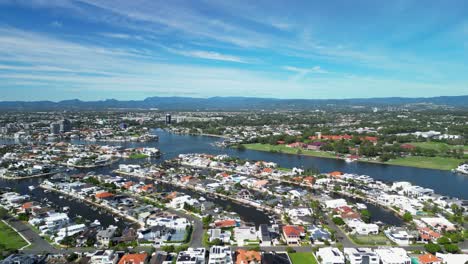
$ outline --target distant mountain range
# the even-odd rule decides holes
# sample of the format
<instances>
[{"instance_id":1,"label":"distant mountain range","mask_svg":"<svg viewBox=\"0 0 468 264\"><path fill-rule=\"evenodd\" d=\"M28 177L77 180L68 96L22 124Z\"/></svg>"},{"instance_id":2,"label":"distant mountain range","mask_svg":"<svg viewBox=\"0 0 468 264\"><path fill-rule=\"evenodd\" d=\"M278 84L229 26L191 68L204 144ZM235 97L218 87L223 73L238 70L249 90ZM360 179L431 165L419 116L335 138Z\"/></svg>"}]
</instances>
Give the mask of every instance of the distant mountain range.
<instances>
[{"instance_id":1,"label":"distant mountain range","mask_svg":"<svg viewBox=\"0 0 468 264\"><path fill-rule=\"evenodd\" d=\"M36 101L32 102L18 101L0 101L0 111L42 111L65 110L98 110L121 109L152 109L156 108L162 110L262 110L300 110L315 109L319 107L346 107L357 106L378 107L412 105L431 105L448 106L460 108L468 108L468 95L464 96L447 96L424 98L407 98L399 97L377 98L335 99L285 99L242 97L219 97L203 98L181 97L149 97L143 100L131 100L127 101L110 99L101 101L96 101L66 100L57 102L47 101Z\"/></svg>"}]
</instances>

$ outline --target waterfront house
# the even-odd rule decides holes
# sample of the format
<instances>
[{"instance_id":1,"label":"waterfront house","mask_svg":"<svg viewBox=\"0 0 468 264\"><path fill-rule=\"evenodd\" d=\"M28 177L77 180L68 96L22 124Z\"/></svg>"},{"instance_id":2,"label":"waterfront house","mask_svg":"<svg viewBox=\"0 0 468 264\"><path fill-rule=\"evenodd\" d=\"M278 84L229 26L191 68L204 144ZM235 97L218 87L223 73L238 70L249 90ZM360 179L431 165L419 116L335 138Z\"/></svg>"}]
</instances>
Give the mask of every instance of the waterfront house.
<instances>
[{"instance_id":1,"label":"waterfront house","mask_svg":"<svg viewBox=\"0 0 468 264\"><path fill-rule=\"evenodd\" d=\"M323 248L319 248L317 252L316 253L317 258L321 259L322 260L321 264L345 264L345 258L342 252L336 248L330 247L325 247Z\"/></svg>"},{"instance_id":2,"label":"waterfront house","mask_svg":"<svg viewBox=\"0 0 468 264\"><path fill-rule=\"evenodd\" d=\"M198 200L194 199L189 195L181 195L183 196L178 196L172 199L168 205L173 208L178 209L183 209L185 204L188 204L194 206L194 205L199 203Z\"/></svg>"},{"instance_id":3,"label":"waterfront house","mask_svg":"<svg viewBox=\"0 0 468 264\"><path fill-rule=\"evenodd\" d=\"M95 195L96 199L103 200L108 199L114 196L115 195L109 192L103 191L101 192L97 192Z\"/></svg>"},{"instance_id":4,"label":"waterfront house","mask_svg":"<svg viewBox=\"0 0 468 264\"><path fill-rule=\"evenodd\" d=\"M452 231L456 230L456 228L454 224L453 224L445 218L441 216L437 216L439 217L424 217L420 219L420 220L432 229L439 232Z\"/></svg>"},{"instance_id":5,"label":"waterfront house","mask_svg":"<svg viewBox=\"0 0 468 264\"><path fill-rule=\"evenodd\" d=\"M402 228L398 227L392 227L384 231L384 234L393 242L399 245L400 246L407 246L411 244L415 238L413 235L412 235L406 230Z\"/></svg>"},{"instance_id":6,"label":"waterfront house","mask_svg":"<svg viewBox=\"0 0 468 264\"><path fill-rule=\"evenodd\" d=\"M237 227L233 229L234 233L234 240L236 240L238 246L242 246L247 245L251 242L258 242L257 235L257 233L255 227Z\"/></svg>"},{"instance_id":7,"label":"waterfront house","mask_svg":"<svg viewBox=\"0 0 468 264\"><path fill-rule=\"evenodd\" d=\"M110 225L107 229L101 230L97 233L96 238L97 241L101 246L106 247L110 244L109 243L115 235L116 231L117 231L117 227Z\"/></svg>"},{"instance_id":8,"label":"waterfront house","mask_svg":"<svg viewBox=\"0 0 468 264\"><path fill-rule=\"evenodd\" d=\"M371 235L371 234L375 235L379 233L379 229L378 225L370 223L366 223L359 219L346 219L345 222L348 227L353 231L350 232L355 233L361 235Z\"/></svg>"},{"instance_id":9,"label":"waterfront house","mask_svg":"<svg viewBox=\"0 0 468 264\"><path fill-rule=\"evenodd\" d=\"M214 222L214 226L220 228L226 228L239 226L239 222L233 219L224 219L222 220L218 220Z\"/></svg>"},{"instance_id":10,"label":"waterfront house","mask_svg":"<svg viewBox=\"0 0 468 264\"><path fill-rule=\"evenodd\" d=\"M72 236L79 233L84 231L85 229L86 231L86 225L82 224L74 224L76 225L72 225L65 227L64 227L58 230L57 234L54 240L57 244L58 243L64 239L65 237Z\"/></svg>"},{"instance_id":11,"label":"waterfront house","mask_svg":"<svg viewBox=\"0 0 468 264\"><path fill-rule=\"evenodd\" d=\"M265 224L261 224L260 226L259 224L258 237L260 240L262 246L271 246L272 244L272 238L271 233L267 225Z\"/></svg>"},{"instance_id":12,"label":"waterfront house","mask_svg":"<svg viewBox=\"0 0 468 264\"><path fill-rule=\"evenodd\" d=\"M351 207L347 206L341 206L339 207L334 209L335 213L336 213L343 219L359 219L361 218L360 214L352 209Z\"/></svg>"},{"instance_id":13,"label":"waterfront house","mask_svg":"<svg viewBox=\"0 0 468 264\"><path fill-rule=\"evenodd\" d=\"M288 215L290 218L292 223L298 225L311 224L313 220L311 216L312 214L312 209L311 209L307 207L299 207L295 208L289 208L286 210Z\"/></svg>"},{"instance_id":14,"label":"waterfront house","mask_svg":"<svg viewBox=\"0 0 468 264\"><path fill-rule=\"evenodd\" d=\"M44 232L42 233L46 233L47 231L52 232L68 224L70 220L67 214L63 213L54 213L44 219L45 225L38 228Z\"/></svg>"},{"instance_id":15,"label":"waterfront house","mask_svg":"<svg viewBox=\"0 0 468 264\"><path fill-rule=\"evenodd\" d=\"M163 226L158 226L152 226L146 229L138 231L138 239L141 240L146 241L150 241L156 244L157 245L161 245L165 242L170 240L171 236L177 231L174 229Z\"/></svg>"},{"instance_id":16,"label":"waterfront house","mask_svg":"<svg viewBox=\"0 0 468 264\"><path fill-rule=\"evenodd\" d=\"M345 199L339 198L341 199L338 199L328 200L324 202L326 207L330 209L333 209L344 206L347 206L347 203Z\"/></svg>"},{"instance_id":17,"label":"waterfront house","mask_svg":"<svg viewBox=\"0 0 468 264\"><path fill-rule=\"evenodd\" d=\"M290 225L285 225L287 226L283 226L282 231L283 238L285 242L289 245L300 245L301 239L306 236L305 235L305 230L302 226Z\"/></svg>"},{"instance_id":18,"label":"waterfront house","mask_svg":"<svg viewBox=\"0 0 468 264\"><path fill-rule=\"evenodd\" d=\"M212 242L216 240L220 240L222 242L226 244L230 243L231 232L226 230L223 230L219 228L214 228L216 229L208 229L207 233L209 237L209 242Z\"/></svg>"}]
</instances>

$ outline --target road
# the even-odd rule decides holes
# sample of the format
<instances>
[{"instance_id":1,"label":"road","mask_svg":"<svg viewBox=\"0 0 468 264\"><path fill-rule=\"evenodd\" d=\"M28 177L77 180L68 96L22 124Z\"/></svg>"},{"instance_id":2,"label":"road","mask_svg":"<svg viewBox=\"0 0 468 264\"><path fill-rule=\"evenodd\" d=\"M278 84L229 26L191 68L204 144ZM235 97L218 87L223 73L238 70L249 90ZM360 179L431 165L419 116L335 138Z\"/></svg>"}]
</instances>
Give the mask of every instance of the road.
<instances>
[{"instance_id":1,"label":"road","mask_svg":"<svg viewBox=\"0 0 468 264\"><path fill-rule=\"evenodd\" d=\"M178 215L178 216L187 218L193 225L192 235L191 240L189 244L190 247L195 247L193 248L199 247L203 247L202 243L203 239L204 232L203 225L202 221L198 218L192 215L188 214L172 209L167 209L165 210L169 212Z\"/></svg>"},{"instance_id":2,"label":"road","mask_svg":"<svg viewBox=\"0 0 468 264\"><path fill-rule=\"evenodd\" d=\"M45 240L41 237L26 224L14 218L11 217L5 220L20 233L32 244L23 250L23 252L30 253L41 253L45 252L50 253L56 253L60 250L58 250L52 246Z\"/></svg>"}]
</instances>

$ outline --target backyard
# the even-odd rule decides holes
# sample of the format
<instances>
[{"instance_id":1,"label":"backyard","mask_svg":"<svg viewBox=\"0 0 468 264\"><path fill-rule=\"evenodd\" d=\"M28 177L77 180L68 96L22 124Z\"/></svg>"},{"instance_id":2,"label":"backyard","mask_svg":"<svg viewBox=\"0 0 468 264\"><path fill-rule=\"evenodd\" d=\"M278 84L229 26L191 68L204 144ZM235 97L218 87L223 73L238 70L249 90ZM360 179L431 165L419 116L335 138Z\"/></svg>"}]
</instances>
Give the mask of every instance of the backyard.
<instances>
[{"instance_id":1,"label":"backyard","mask_svg":"<svg viewBox=\"0 0 468 264\"><path fill-rule=\"evenodd\" d=\"M313 254L309 252L301 252L299 253L290 253L289 256L292 262L292 264L316 264L318 263Z\"/></svg>"}]
</instances>

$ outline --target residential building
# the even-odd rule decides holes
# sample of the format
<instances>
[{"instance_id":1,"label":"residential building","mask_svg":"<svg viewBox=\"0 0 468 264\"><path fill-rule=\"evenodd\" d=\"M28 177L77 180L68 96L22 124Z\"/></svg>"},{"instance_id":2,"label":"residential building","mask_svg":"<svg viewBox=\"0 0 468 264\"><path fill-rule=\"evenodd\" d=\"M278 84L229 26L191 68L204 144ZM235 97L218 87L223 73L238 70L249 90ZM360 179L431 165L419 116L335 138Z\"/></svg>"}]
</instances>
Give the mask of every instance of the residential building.
<instances>
[{"instance_id":1,"label":"residential building","mask_svg":"<svg viewBox=\"0 0 468 264\"><path fill-rule=\"evenodd\" d=\"M380 259L378 255L369 248L345 248L344 251L345 256L347 260L348 260L350 264L378 264L380 263Z\"/></svg>"},{"instance_id":2,"label":"residential building","mask_svg":"<svg viewBox=\"0 0 468 264\"><path fill-rule=\"evenodd\" d=\"M206 253L206 249L204 248L189 248L185 251L183 251L179 252L176 262L176 264L203 264L205 263Z\"/></svg>"},{"instance_id":3,"label":"residential building","mask_svg":"<svg viewBox=\"0 0 468 264\"><path fill-rule=\"evenodd\" d=\"M393 242L401 246L407 246L413 242L411 241L415 238L405 230L406 229L394 227L388 229L384 231L385 235Z\"/></svg>"},{"instance_id":4,"label":"residential building","mask_svg":"<svg viewBox=\"0 0 468 264\"><path fill-rule=\"evenodd\" d=\"M144 264L148 263L148 255L145 253L141 253L143 254L127 254L122 257L119 261L118 264Z\"/></svg>"},{"instance_id":5,"label":"residential building","mask_svg":"<svg viewBox=\"0 0 468 264\"><path fill-rule=\"evenodd\" d=\"M319 248L319 249L316 253L317 258L321 260L321 264L345 264L345 258L342 252L336 248L328 247L324 247L326 248Z\"/></svg>"},{"instance_id":6,"label":"residential building","mask_svg":"<svg viewBox=\"0 0 468 264\"><path fill-rule=\"evenodd\" d=\"M300 245L301 238L305 237L305 231L303 227L301 226L287 225L282 228L282 234L285 241L288 245Z\"/></svg>"},{"instance_id":7,"label":"residential building","mask_svg":"<svg viewBox=\"0 0 468 264\"><path fill-rule=\"evenodd\" d=\"M262 259L261 254L257 251L248 251L243 249L239 249L236 251L236 255L235 264L260 264Z\"/></svg>"},{"instance_id":8,"label":"residential building","mask_svg":"<svg viewBox=\"0 0 468 264\"><path fill-rule=\"evenodd\" d=\"M462 263L463 264L467 262L468 262L468 254L450 254L436 253L436 257L440 258L444 264L458 264Z\"/></svg>"},{"instance_id":9,"label":"residential building","mask_svg":"<svg viewBox=\"0 0 468 264\"><path fill-rule=\"evenodd\" d=\"M208 264L233 264L233 258L232 253L229 246L214 246L210 248Z\"/></svg>"},{"instance_id":10,"label":"residential building","mask_svg":"<svg viewBox=\"0 0 468 264\"><path fill-rule=\"evenodd\" d=\"M378 248L380 249L375 249L375 253L379 256L380 259L382 264L412 264L411 259L407 254L406 250L402 248Z\"/></svg>"},{"instance_id":11,"label":"residential building","mask_svg":"<svg viewBox=\"0 0 468 264\"><path fill-rule=\"evenodd\" d=\"M116 258L119 256L112 250L100 250L93 253L93 254L89 256L90 258L90 264L112 264L116 262Z\"/></svg>"},{"instance_id":12,"label":"residential building","mask_svg":"<svg viewBox=\"0 0 468 264\"><path fill-rule=\"evenodd\" d=\"M97 242L103 246L108 246L109 244L109 243L116 233L117 227L110 225L107 229L101 230L97 233L96 238Z\"/></svg>"},{"instance_id":13,"label":"residential building","mask_svg":"<svg viewBox=\"0 0 468 264\"><path fill-rule=\"evenodd\" d=\"M261 264L290 264L292 263L287 253L283 252L272 252L268 253L263 253L262 256Z\"/></svg>"},{"instance_id":14,"label":"residential building","mask_svg":"<svg viewBox=\"0 0 468 264\"><path fill-rule=\"evenodd\" d=\"M418 256L418 263L421 264L442 264L442 262L441 258L439 258L432 254L428 253L429 254L426 254Z\"/></svg>"}]
</instances>

